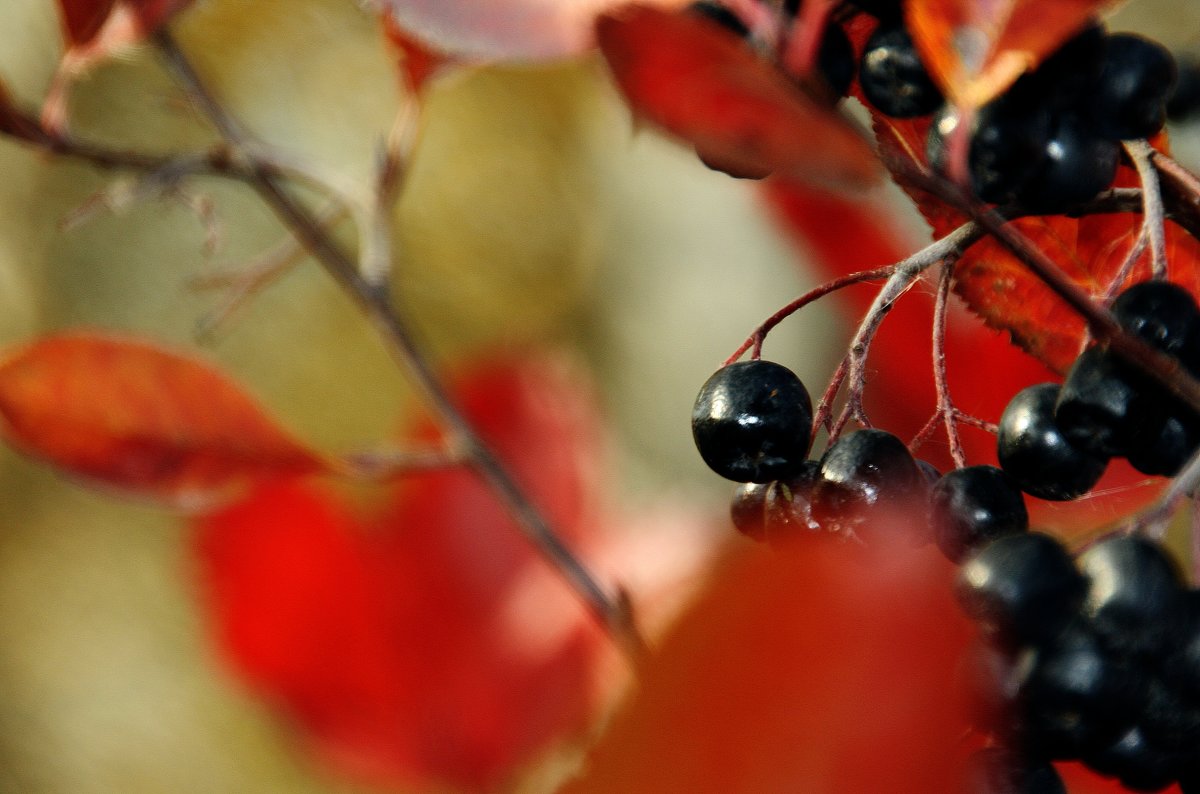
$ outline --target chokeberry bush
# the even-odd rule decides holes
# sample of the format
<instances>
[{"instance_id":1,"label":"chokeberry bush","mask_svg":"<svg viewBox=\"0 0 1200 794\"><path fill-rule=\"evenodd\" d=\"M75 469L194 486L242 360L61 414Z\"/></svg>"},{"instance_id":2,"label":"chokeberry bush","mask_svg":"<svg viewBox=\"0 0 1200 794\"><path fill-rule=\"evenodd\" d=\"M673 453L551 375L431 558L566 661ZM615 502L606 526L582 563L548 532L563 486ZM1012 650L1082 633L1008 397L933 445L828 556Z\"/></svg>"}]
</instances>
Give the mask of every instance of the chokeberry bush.
<instances>
[{"instance_id":1,"label":"chokeberry bush","mask_svg":"<svg viewBox=\"0 0 1200 794\"><path fill-rule=\"evenodd\" d=\"M1107 0L1042 3L974 0L441 0L238 2L234 0L33 0L0 8L0 120L2 317L0 617L0 788L24 791L396 790L622 792L1005 792L1200 791L1200 340L1200 178L1170 152L1166 122L1196 115L1195 57L1120 26ZM692 418L671 428L715 474L680 500L668 494L674 472L635 463L646 487L635 505L607 455L614 442L588 380L617 367L599 327L639 301L652 305L621 352L650 362L636 377ZM610 167L637 171L629 131L664 146L677 177L755 200L753 214L690 226L691 251L670 236L637 264L638 284L603 310L594 249L638 240L610 219L633 216L655 238L662 215L597 199ZM741 256L748 233L794 242L828 278L794 298L792 282L767 285L772 306L722 338L753 277ZM729 237L739 242L716 276L667 266ZM684 393L670 389L672 364L693 353L714 364ZM808 322L800 345L787 335L823 306L848 319L845 335ZM158 615L157 633L112 614ZM678 304L687 330L663 330Z\"/></svg>"}]
</instances>

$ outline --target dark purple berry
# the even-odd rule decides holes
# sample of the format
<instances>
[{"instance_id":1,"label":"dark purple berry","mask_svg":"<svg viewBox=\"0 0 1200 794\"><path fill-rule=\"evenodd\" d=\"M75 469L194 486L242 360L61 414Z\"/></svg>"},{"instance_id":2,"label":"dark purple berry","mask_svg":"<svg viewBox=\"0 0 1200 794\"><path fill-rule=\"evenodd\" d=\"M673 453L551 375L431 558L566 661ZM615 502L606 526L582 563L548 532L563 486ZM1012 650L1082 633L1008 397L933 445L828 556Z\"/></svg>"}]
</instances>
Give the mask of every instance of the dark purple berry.
<instances>
[{"instance_id":1,"label":"dark purple berry","mask_svg":"<svg viewBox=\"0 0 1200 794\"><path fill-rule=\"evenodd\" d=\"M1018 697L1021 707L1022 733L1024 744L1056 758L1074 758L1091 748L1100 748L1108 745L1133 723L1144 691L1138 678L1130 669L1108 654L1086 625L1074 623L1056 633L1052 640L1036 649L1025 680L1020 685Z\"/></svg>"},{"instance_id":2,"label":"dark purple berry","mask_svg":"<svg viewBox=\"0 0 1200 794\"><path fill-rule=\"evenodd\" d=\"M1092 99L1094 117L1101 133L1115 140L1147 138L1160 130L1166 119L1166 104L1176 80L1176 64L1170 52L1155 42L1140 36L1125 33L1109 35L1103 59L1103 68Z\"/></svg>"},{"instance_id":3,"label":"dark purple berry","mask_svg":"<svg viewBox=\"0 0 1200 794\"><path fill-rule=\"evenodd\" d=\"M1152 657L1160 653L1174 630L1183 593L1182 576L1175 562L1154 542L1135 536L1120 536L1107 539L1091 547L1078 558L1078 566L1090 582L1082 610L1106 646L1119 654Z\"/></svg>"},{"instance_id":4,"label":"dark purple berry","mask_svg":"<svg viewBox=\"0 0 1200 794\"><path fill-rule=\"evenodd\" d=\"M799 472L805 461L811 433L812 409L809 394L797 376L781 365L761 359L730 364L712 375L700 390L692 414L693 436L702 458L718 474L735 481L763 483L791 477Z\"/></svg>"},{"instance_id":5,"label":"dark purple berry","mask_svg":"<svg viewBox=\"0 0 1200 794\"><path fill-rule=\"evenodd\" d=\"M1176 55L1177 71L1177 80L1171 95L1166 104L1167 117L1172 121L1183 122L1193 120L1200 112L1200 58L1193 54Z\"/></svg>"},{"instance_id":6,"label":"dark purple berry","mask_svg":"<svg viewBox=\"0 0 1200 794\"><path fill-rule=\"evenodd\" d=\"M1092 488L1104 472L1108 460L1079 450L1067 440L1055 422L1053 412L1059 389L1056 384L1047 383L1028 387L1015 395L1001 416L998 435L998 456L1001 467L1023 491L1039 498L1059 501L1077 498Z\"/></svg>"},{"instance_id":7,"label":"dark purple berry","mask_svg":"<svg viewBox=\"0 0 1200 794\"><path fill-rule=\"evenodd\" d=\"M1151 411L1151 402L1145 387L1145 380L1105 349L1095 346L1086 350L1076 359L1061 388L1054 410L1054 420L1061 433L1072 447L1097 458L1125 455L1134 439L1147 431L1155 416Z\"/></svg>"},{"instance_id":8,"label":"dark purple berry","mask_svg":"<svg viewBox=\"0 0 1200 794\"><path fill-rule=\"evenodd\" d=\"M737 487L731 506L731 517L736 529L759 542L783 542L804 532L820 528L812 518L811 499L818 476L818 461L805 461L798 475L785 481L773 481L767 484L747 483Z\"/></svg>"},{"instance_id":9,"label":"dark purple berry","mask_svg":"<svg viewBox=\"0 0 1200 794\"><path fill-rule=\"evenodd\" d=\"M957 582L957 593L966 613L982 624L984 629L1004 644L1028 645L1050 641L1074 617L1086 591L1086 581L1076 568L1068 552L1054 537L1040 533L1030 532L1002 536L980 549L961 566Z\"/></svg>"},{"instance_id":10,"label":"dark purple berry","mask_svg":"<svg viewBox=\"0 0 1200 794\"><path fill-rule=\"evenodd\" d=\"M1101 749L1089 753L1084 757L1088 765L1101 773L1118 777L1123 785L1135 791L1158 791L1165 788L1175 780L1176 757L1157 746L1147 738L1140 726L1132 725L1114 740Z\"/></svg>"},{"instance_id":11,"label":"dark purple berry","mask_svg":"<svg viewBox=\"0 0 1200 794\"><path fill-rule=\"evenodd\" d=\"M875 108L886 115L898 118L908 118L929 115L939 108L944 100L941 92L933 82L921 61L911 37L903 26L898 22L894 24L881 24L867 41L860 63L859 78L864 95Z\"/></svg>"},{"instance_id":12,"label":"dark purple berry","mask_svg":"<svg viewBox=\"0 0 1200 794\"><path fill-rule=\"evenodd\" d=\"M1186 289L1167 281L1155 280L1141 282L1128 287L1114 300L1111 309L1118 322L1123 328L1159 350L1180 359L1186 366L1197 358L1197 333L1200 329L1200 311L1194 298Z\"/></svg>"},{"instance_id":13,"label":"dark purple berry","mask_svg":"<svg viewBox=\"0 0 1200 794\"><path fill-rule=\"evenodd\" d=\"M967 775L967 784L963 791L972 794L1066 794L1066 788L1054 767L1047 761L1030 759L1012 751L999 747L988 747L975 752L969 760Z\"/></svg>"},{"instance_id":14,"label":"dark purple berry","mask_svg":"<svg viewBox=\"0 0 1200 794\"><path fill-rule=\"evenodd\" d=\"M1024 182L1017 191L1017 201L1026 209L1044 214L1062 212L1093 197L1111 185L1116 175L1120 157L1120 145L1116 141L1101 136L1094 131L1089 120L1075 113L1064 113L1059 116L1044 144L1043 155L1037 168L1028 181Z\"/></svg>"},{"instance_id":15,"label":"dark purple berry","mask_svg":"<svg viewBox=\"0 0 1200 794\"><path fill-rule=\"evenodd\" d=\"M854 50L844 29L838 24L830 22L825 30L818 53L817 69L834 99L846 96L854 77L856 68Z\"/></svg>"},{"instance_id":16,"label":"dark purple berry","mask_svg":"<svg viewBox=\"0 0 1200 794\"><path fill-rule=\"evenodd\" d=\"M979 109L974 120L968 152L968 169L972 192L983 201L1000 204L1010 202L1041 166L1051 127L1050 114L1040 106L1031 107L1002 97ZM934 170L945 173L946 142L958 127L959 117L951 105L936 115L929 131L926 149L928 162Z\"/></svg>"},{"instance_id":17,"label":"dark purple berry","mask_svg":"<svg viewBox=\"0 0 1200 794\"><path fill-rule=\"evenodd\" d=\"M951 561L960 562L963 557L999 536L1028 530L1028 516L1020 490L1002 470L993 466L981 465L954 470L941 477L930 491L930 515L936 543Z\"/></svg>"},{"instance_id":18,"label":"dark purple berry","mask_svg":"<svg viewBox=\"0 0 1200 794\"><path fill-rule=\"evenodd\" d=\"M686 13L709 20L740 38L748 38L750 34L749 29L739 15L721 3L714 0L698 0L685 8Z\"/></svg>"},{"instance_id":19,"label":"dark purple berry","mask_svg":"<svg viewBox=\"0 0 1200 794\"><path fill-rule=\"evenodd\" d=\"M829 448L821 459L819 480L814 491L813 514L818 523L827 530L858 533L874 522L903 523L909 530L913 529L906 519L914 518L911 511L916 501L925 497L927 486L925 476L917 465L906 445L894 435L878 429L864 429L841 437Z\"/></svg>"},{"instance_id":20,"label":"dark purple berry","mask_svg":"<svg viewBox=\"0 0 1200 794\"><path fill-rule=\"evenodd\" d=\"M1127 461L1142 474L1172 477L1178 473L1186 462L1200 449L1200 425L1192 415L1187 418L1175 415L1158 415L1161 421L1130 441L1126 450Z\"/></svg>"}]
</instances>

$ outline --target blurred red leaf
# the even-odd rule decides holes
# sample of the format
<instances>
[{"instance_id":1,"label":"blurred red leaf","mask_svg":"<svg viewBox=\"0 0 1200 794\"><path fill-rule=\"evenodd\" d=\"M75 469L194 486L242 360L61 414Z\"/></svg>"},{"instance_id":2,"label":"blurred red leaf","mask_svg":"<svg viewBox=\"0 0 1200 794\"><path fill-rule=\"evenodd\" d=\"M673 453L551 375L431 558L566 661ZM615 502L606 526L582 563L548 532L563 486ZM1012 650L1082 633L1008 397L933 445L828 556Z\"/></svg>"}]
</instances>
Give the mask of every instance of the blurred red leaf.
<instances>
[{"instance_id":1,"label":"blurred red leaf","mask_svg":"<svg viewBox=\"0 0 1200 794\"><path fill-rule=\"evenodd\" d=\"M325 467L320 458L284 433L240 387L209 365L140 340L83 332L68 332L42 338L8 353L0 363L0 434L17 448L63 470L136 495L191 508L229 497L253 481L282 474L312 472Z\"/></svg>"},{"instance_id":2,"label":"blurred red leaf","mask_svg":"<svg viewBox=\"0 0 1200 794\"><path fill-rule=\"evenodd\" d=\"M1057 372L1065 372L1084 344L1084 322L1070 307L1037 279L1014 255L989 238L972 246L956 265L954 291L991 327L1010 333L1014 342ZM1064 216L1041 216L1018 219L1012 223L1084 290L1096 297L1105 295L1141 228L1141 214L1125 212L1072 218ZM1167 254L1171 278L1195 294L1200 292L1200 243L1170 221L1166 226ZM896 157L912 158L922 151L928 122L902 122L876 117L876 126L881 148ZM905 186L938 238L964 222L965 218L925 192ZM1145 279L1149 273L1149 252L1142 257L1126 284ZM1115 186L1137 186L1136 172L1122 165Z\"/></svg>"},{"instance_id":3,"label":"blurred red leaf","mask_svg":"<svg viewBox=\"0 0 1200 794\"><path fill-rule=\"evenodd\" d=\"M61 12L64 36L69 47L78 51L101 44L97 40L103 30L109 25L114 29L105 37L109 46L117 40L124 44L132 43L150 34L166 21L171 15L189 4L192 0L57 0Z\"/></svg>"},{"instance_id":4,"label":"blurred red leaf","mask_svg":"<svg viewBox=\"0 0 1200 794\"><path fill-rule=\"evenodd\" d=\"M999 0L993 3L974 0L909 0L905 7L906 22L926 66L949 98L961 106L978 107L998 95L1024 71L1032 68L1103 9L1116 4L1117 0L1059 0L1051 4L1037 0Z\"/></svg>"},{"instance_id":5,"label":"blurred red leaf","mask_svg":"<svg viewBox=\"0 0 1200 794\"><path fill-rule=\"evenodd\" d=\"M483 4L475 0L384 0L383 5L399 25L437 50L462 58L492 60L547 60L580 54L594 45L592 23L596 15L626 0L491 0ZM659 6L682 6L687 0L654 0Z\"/></svg>"},{"instance_id":6,"label":"blurred red leaf","mask_svg":"<svg viewBox=\"0 0 1200 794\"><path fill-rule=\"evenodd\" d=\"M772 65L756 56L744 43L695 15L676 13L645 5L630 5L599 16L596 24L597 38L618 85L637 114L693 144L704 157L748 171L773 172L801 179L851 186L866 185L879 177L878 162L864 135L841 115L810 98Z\"/></svg>"},{"instance_id":7,"label":"blurred red leaf","mask_svg":"<svg viewBox=\"0 0 1200 794\"><path fill-rule=\"evenodd\" d=\"M425 785L448 783L471 790L495 790L554 742L584 729L598 702L600 671L611 661L609 645L577 598L525 540L495 497L469 469L458 468L406 476L369 515L353 510L336 493L294 481L262 487L246 501L199 521L197 541L204 586L224 650L256 689L290 713L325 756L343 769L383 782ZM612 538L602 498L601 435L593 399L575 370L557 359L494 362L470 372L453 389L466 415L574 547L596 551ZM659 567L672 565L670 553L657 549ZM429 438L435 429L424 425L412 435Z\"/></svg>"},{"instance_id":8,"label":"blurred red leaf","mask_svg":"<svg viewBox=\"0 0 1200 794\"><path fill-rule=\"evenodd\" d=\"M968 752L965 699L949 684L972 630L950 596L953 568L934 549L870 549L827 537L807 536L777 554L757 553L728 563L675 628L643 672L635 699L619 714L594 751L582 779L566 787L564 794L620 791L628 794L668 792L880 792L924 794L962 792L962 765Z\"/></svg>"}]
</instances>

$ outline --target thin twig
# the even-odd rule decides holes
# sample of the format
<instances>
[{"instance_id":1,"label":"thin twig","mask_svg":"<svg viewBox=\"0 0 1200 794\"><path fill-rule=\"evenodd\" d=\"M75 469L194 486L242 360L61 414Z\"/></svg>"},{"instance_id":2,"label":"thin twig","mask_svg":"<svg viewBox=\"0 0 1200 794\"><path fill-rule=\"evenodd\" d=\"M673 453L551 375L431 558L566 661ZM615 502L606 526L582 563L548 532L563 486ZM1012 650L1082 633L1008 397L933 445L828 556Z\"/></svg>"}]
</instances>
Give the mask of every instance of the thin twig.
<instances>
[{"instance_id":1,"label":"thin twig","mask_svg":"<svg viewBox=\"0 0 1200 794\"><path fill-rule=\"evenodd\" d=\"M382 480L418 472L460 467L468 462L460 450L440 448L426 449L409 449L375 450L349 454L342 457L340 461L350 475L357 478Z\"/></svg>"},{"instance_id":2,"label":"thin twig","mask_svg":"<svg viewBox=\"0 0 1200 794\"><path fill-rule=\"evenodd\" d=\"M937 397L937 411L942 415L951 455L957 468L964 468L967 464L966 455L959 435L957 421L958 417L948 389L945 350L946 318L950 285L952 279L954 259L948 256L942 263L935 303L933 322L933 361L935 388Z\"/></svg>"},{"instance_id":3,"label":"thin twig","mask_svg":"<svg viewBox=\"0 0 1200 794\"><path fill-rule=\"evenodd\" d=\"M973 240L978 238L980 231L976 225L968 223L894 266L895 270L871 304L849 345L847 384L847 403L831 430L831 437L836 439L850 418L869 428L870 424L863 407L862 399L865 388L866 366L870 345L884 318L896 300L911 288L923 271L951 256L955 256Z\"/></svg>"},{"instance_id":4,"label":"thin twig","mask_svg":"<svg viewBox=\"0 0 1200 794\"><path fill-rule=\"evenodd\" d=\"M1146 140L1124 141L1124 148L1134 164L1141 182L1143 203L1143 228L1150 242L1152 279L1165 279L1167 275L1167 266L1164 221L1165 215L1160 186L1153 158L1154 150Z\"/></svg>"},{"instance_id":5,"label":"thin twig","mask_svg":"<svg viewBox=\"0 0 1200 794\"><path fill-rule=\"evenodd\" d=\"M222 289L226 291L220 303L199 319L195 334L201 339L211 338L224 323L253 297L296 266L309 251L293 234L286 234L276 245L233 270L192 279L192 289ZM330 228L346 216L346 207L334 201L315 213L313 220L321 228Z\"/></svg>"},{"instance_id":6,"label":"thin twig","mask_svg":"<svg viewBox=\"0 0 1200 794\"><path fill-rule=\"evenodd\" d=\"M777 311L760 324L733 354L724 362L723 367L735 362L748 350L752 349L751 358L756 359L760 358L762 345L768 333L782 321L809 304L822 297L848 286L890 276L895 270L895 264L870 270L857 272L840 277L817 287L792 301Z\"/></svg>"},{"instance_id":7,"label":"thin twig","mask_svg":"<svg viewBox=\"0 0 1200 794\"><path fill-rule=\"evenodd\" d=\"M451 446L461 450L471 469L499 496L527 538L564 579L635 662L644 656L645 644L636 627L627 601L607 592L565 544L492 451L454 405L436 373L422 353L411 328L393 308L386 285L371 283L355 263L318 224L310 211L290 195L280 173L272 165L252 160L250 182L260 195L346 292L355 300L384 337L394 358L405 368L447 435ZM170 71L234 150L247 153L246 140L239 125L209 93L205 85L166 29L160 29L153 37Z\"/></svg>"}]
</instances>

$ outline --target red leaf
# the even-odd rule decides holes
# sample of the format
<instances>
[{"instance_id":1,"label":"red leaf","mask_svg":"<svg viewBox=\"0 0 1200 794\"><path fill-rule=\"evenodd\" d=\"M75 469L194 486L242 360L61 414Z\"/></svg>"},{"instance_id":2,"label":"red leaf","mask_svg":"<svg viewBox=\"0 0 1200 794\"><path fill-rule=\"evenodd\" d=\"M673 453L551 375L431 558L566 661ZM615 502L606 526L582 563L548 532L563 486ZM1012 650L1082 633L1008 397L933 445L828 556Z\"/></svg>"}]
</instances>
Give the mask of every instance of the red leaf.
<instances>
[{"instance_id":1,"label":"red leaf","mask_svg":"<svg viewBox=\"0 0 1200 794\"><path fill-rule=\"evenodd\" d=\"M94 480L132 494L191 508L229 497L240 488L267 477L320 470L324 465L318 456L288 436L236 384L210 366L140 340L80 332L69 332L42 338L29 345L12 351L0 362L0 432L11 443L31 455L73 474Z\"/></svg>"},{"instance_id":2,"label":"red leaf","mask_svg":"<svg viewBox=\"0 0 1200 794\"><path fill-rule=\"evenodd\" d=\"M1084 324L1077 314L1038 280L1015 256L988 237L970 248L956 266L954 290L991 327L1011 333L1014 342L1058 372L1066 371L1084 343ZM1072 218L1064 216L1040 216L1015 220L1013 224L1082 288L1098 298L1106 293L1139 232L1142 217L1136 213L1114 213ZM1171 279L1195 294L1200 293L1200 243L1170 221L1166 226L1167 254ZM913 157L922 150L928 122L899 122L876 117L876 127L882 148L897 157ZM963 222L964 218L925 192L909 189L910 194L933 229L934 237L941 237ZM1149 254L1145 253L1126 284L1145 279L1149 273ZM1138 180L1133 169L1121 167L1115 186L1136 185Z\"/></svg>"},{"instance_id":3,"label":"red leaf","mask_svg":"<svg viewBox=\"0 0 1200 794\"><path fill-rule=\"evenodd\" d=\"M525 541L491 491L470 471L460 468L405 478L371 517L356 517L337 495L293 482L260 488L248 501L199 522L199 548L208 594L225 651L259 691L287 709L325 756L347 770L385 782L424 785L447 783L470 790L495 790L549 744L583 728L596 705L598 670L609 646L577 598ZM471 372L455 389L460 406L574 546L597 540L604 519L597 489L604 479L597 467L599 435L594 403L573 370L559 361L501 362Z\"/></svg>"},{"instance_id":4,"label":"red leaf","mask_svg":"<svg viewBox=\"0 0 1200 794\"><path fill-rule=\"evenodd\" d=\"M905 8L907 25L930 73L952 100L962 106L978 107L998 95L1024 71L1033 67L1102 10L1115 4L1116 0L1058 0L1051 4L1038 0L1000 0L994 3L975 0L909 0Z\"/></svg>"},{"instance_id":5,"label":"red leaf","mask_svg":"<svg viewBox=\"0 0 1200 794\"><path fill-rule=\"evenodd\" d=\"M842 116L811 99L773 66L757 57L744 43L695 15L675 13L644 5L631 5L597 18L597 39L619 86L636 113L689 142L705 157L752 172L774 172L802 179L855 186L867 185L879 176L878 162L864 136Z\"/></svg>"},{"instance_id":6,"label":"red leaf","mask_svg":"<svg viewBox=\"0 0 1200 794\"><path fill-rule=\"evenodd\" d=\"M580 54L593 46L592 22L596 15L609 8L622 4L626 0L489 0L485 4L475 0L385 0L384 6L401 27L439 51L461 58L495 60L547 60ZM656 0L661 6L680 6L687 0Z\"/></svg>"},{"instance_id":7,"label":"red leaf","mask_svg":"<svg viewBox=\"0 0 1200 794\"><path fill-rule=\"evenodd\" d=\"M672 632L643 672L635 700L618 716L593 753L583 778L564 789L565 794L600 792L773 792L777 791L930 793L962 791L962 765L970 749L962 740L967 731L965 697L949 684L972 630L951 598L952 566L931 549L870 549L810 535L779 554L762 553L736 560L726 567Z\"/></svg>"}]
</instances>

